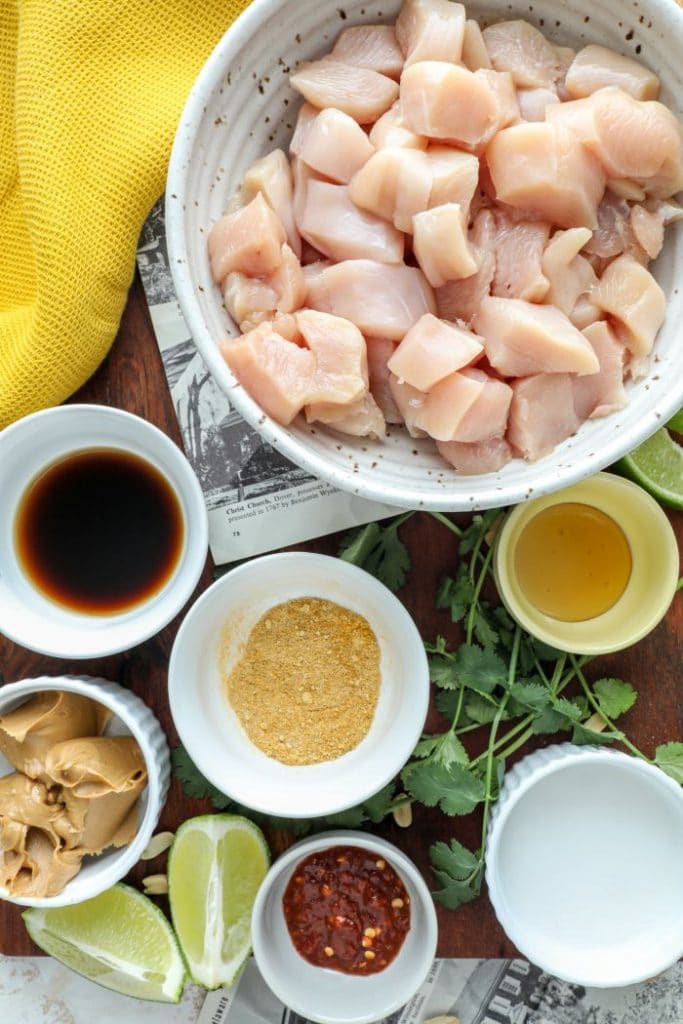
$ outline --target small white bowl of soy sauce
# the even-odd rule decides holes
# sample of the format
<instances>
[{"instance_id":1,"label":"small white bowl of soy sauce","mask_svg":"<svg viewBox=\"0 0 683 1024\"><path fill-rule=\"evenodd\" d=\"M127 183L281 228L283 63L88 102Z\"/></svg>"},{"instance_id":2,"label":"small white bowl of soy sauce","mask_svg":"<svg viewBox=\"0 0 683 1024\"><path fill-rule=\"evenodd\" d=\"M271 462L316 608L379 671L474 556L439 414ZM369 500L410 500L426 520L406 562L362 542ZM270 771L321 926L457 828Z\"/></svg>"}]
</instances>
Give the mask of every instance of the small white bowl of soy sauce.
<instances>
[{"instance_id":1,"label":"small white bowl of soy sauce","mask_svg":"<svg viewBox=\"0 0 683 1024\"><path fill-rule=\"evenodd\" d=\"M50 409L26 417L0 432L0 632L22 646L48 655L76 659L100 657L131 648L158 632L179 612L194 590L205 564L208 544L207 513L199 484L185 456L167 436L143 419L121 410L95 405L71 405Z\"/></svg>"}]
</instances>

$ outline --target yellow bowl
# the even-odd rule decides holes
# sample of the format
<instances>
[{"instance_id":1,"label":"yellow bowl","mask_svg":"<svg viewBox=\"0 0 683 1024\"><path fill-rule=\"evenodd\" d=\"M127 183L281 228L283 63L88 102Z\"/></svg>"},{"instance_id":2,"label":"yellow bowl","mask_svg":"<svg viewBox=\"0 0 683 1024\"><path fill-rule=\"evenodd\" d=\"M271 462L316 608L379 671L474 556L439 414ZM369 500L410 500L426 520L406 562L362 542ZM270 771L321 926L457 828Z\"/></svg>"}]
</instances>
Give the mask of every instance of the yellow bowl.
<instances>
[{"instance_id":1,"label":"yellow bowl","mask_svg":"<svg viewBox=\"0 0 683 1024\"><path fill-rule=\"evenodd\" d=\"M600 473L573 486L516 507L508 516L498 534L494 564L496 580L502 601L513 618L526 630L539 639L559 649L581 654L596 655L623 649L636 643L653 630L665 615L676 591L679 568L679 554L675 534L665 514L652 497L634 483L607 473ZM578 622L564 622L540 612L527 598L519 585L514 568L516 546L525 527L540 512L552 506L569 502L587 504L609 515L623 530L631 550L632 571L624 592L612 607L598 616Z\"/></svg>"}]
</instances>

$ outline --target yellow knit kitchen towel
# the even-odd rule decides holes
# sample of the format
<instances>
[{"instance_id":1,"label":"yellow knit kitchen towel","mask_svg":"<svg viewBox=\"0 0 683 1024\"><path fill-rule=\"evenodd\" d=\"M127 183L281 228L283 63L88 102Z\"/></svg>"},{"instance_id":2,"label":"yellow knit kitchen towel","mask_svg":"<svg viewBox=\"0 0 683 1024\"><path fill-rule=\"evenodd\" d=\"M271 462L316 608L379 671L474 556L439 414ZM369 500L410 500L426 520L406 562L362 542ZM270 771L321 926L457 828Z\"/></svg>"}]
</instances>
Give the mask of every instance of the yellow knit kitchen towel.
<instances>
[{"instance_id":1,"label":"yellow knit kitchen towel","mask_svg":"<svg viewBox=\"0 0 683 1024\"><path fill-rule=\"evenodd\" d=\"M137 238L148 211L163 190L170 149L182 107L196 75L217 41L249 0L0 0L0 428L31 411L61 402L89 377L106 354L116 332L133 273Z\"/></svg>"}]
</instances>

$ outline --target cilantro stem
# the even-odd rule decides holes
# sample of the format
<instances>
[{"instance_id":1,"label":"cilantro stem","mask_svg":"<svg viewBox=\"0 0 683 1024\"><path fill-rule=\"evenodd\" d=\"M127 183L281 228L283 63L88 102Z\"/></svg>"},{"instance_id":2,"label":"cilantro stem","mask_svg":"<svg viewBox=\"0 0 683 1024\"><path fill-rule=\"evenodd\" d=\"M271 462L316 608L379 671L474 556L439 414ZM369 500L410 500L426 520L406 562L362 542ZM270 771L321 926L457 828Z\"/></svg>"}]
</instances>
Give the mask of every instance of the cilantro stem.
<instances>
[{"instance_id":1,"label":"cilantro stem","mask_svg":"<svg viewBox=\"0 0 683 1024\"><path fill-rule=\"evenodd\" d=\"M492 781L494 754L494 749L498 729L504 713L507 703L510 698L510 689L515 678L517 663L521 640L521 627L516 624L508 671L508 686L499 706L492 724L486 762L485 795L482 826L481 841L482 859L486 845L490 805L492 801ZM491 547L489 553L493 552Z\"/></svg>"},{"instance_id":2,"label":"cilantro stem","mask_svg":"<svg viewBox=\"0 0 683 1024\"><path fill-rule=\"evenodd\" d=\"M493 556L493 547L489 547L486 555L483 561L483 565L475 585L474 591L468 612L466 623L466 640L467 644L471 644L474 630L475 617L478 609L479 599L485 580L488 574ZM473 562L475 557L473 552ZM517 645L519 649L519 642Z\"/></svg>"},{"instance_id":3,"label":"cilantro stem","mask_svg":"<svg viewBox=\"0 0 683 1024\"><path fill-rule=\"evenodd\" d=\"M451 726L449 730L449 734L454 733L457 727L462 710L464 700L465 686L461 685L457 704Z\"/></svg>"},{"instance_id":4,"label":"cilantro stem","mask_svg":"<svg viewBox=\"0 0 683 1024\"><path fill-rule=\"evenodd\" d=\"M619 733L621 743L635 756L649 763L653 763L647 756L640 751L605 713L595 696L591 687L584 675L576 657L572 654L570 658L574 666L576 675L588 701L592 708L599 714L606 724L610 731Z\"/></svg>"},{"instance_id":5,"label":"cilantro stem","mask_svg":"<svg viewBox=\"0 0 683 1024\"><path fill-rule=\"evenodd\" d=\"M462 529L452 522L448 517L437 511L432 511L427 513L443 525L445 526L459 538L461 538L463 533Z\"/></svg>"},{"instance_id":6,"label":"cilantro stem","mask_svg":"<svg viewBox=\"0 0 683 1024\"><path fill-rule=\"evenodd\" d=\"M416 512L411 510L399 515L388 524L388 529L396 530L406 521L416 514Z\"/></svg>"}]
</instances>

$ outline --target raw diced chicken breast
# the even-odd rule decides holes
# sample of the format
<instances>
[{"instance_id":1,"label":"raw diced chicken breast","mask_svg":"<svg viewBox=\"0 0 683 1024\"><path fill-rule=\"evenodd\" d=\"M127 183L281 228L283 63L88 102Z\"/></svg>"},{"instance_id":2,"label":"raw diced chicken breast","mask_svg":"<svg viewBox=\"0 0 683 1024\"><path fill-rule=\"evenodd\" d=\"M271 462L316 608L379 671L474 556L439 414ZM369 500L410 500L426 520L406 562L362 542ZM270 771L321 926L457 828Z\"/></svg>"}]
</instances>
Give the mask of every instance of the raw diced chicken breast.
<instances>
[{"instance_id":1,"label":"raw diced chicken breast","mask_svg":"<svg viewBox=\"0 0 683 1024\"><path fill-rule=\"evenodd\" d=\"M393 397L402 419L411 437L420 438L425 436L425 432L416 425L416 420L423 406L427 395L391 374L390 379L390 386Z\"/></svg>"},{"instance_id":2,"label":"raw diced chicken breast","mask_svg":"<svg viewBox=\"0 0 683 1024\"><path fill-rule=\"evenodd\" d=\"M295 314L297 325L309 349L315 357L315 367L314 380L307 403L316 402L348 403L362 396L367 391L367 361L365 340L359 330L347 319L308 309Z\"/></svg>"},{"instance_id":3,"label":"raw diced chicken breast","mask_svg":"<svg viewBox=\"0 0 683 1024\"><path fill-rule=\"evenodd\" d=\"M458 428L471 408L484 390L484 381L462 372L455 372L442 380L431 389L416 417L416 425L436 440L457 440Z\"/></svg>"},{"instance_id":4,"label":"raw diced chicken breast","mask_svg":"<svg viewBox=\"0 0 683 1024\"><path fill-rule=\"evenodd\" d=\"M591 44L578 52L566 75L565 86L568 94L573 98L587 97L602 88L609 86L618 86L637 100L656 100L660 90L660 82L656 75L637 61L600 45Z\"/></svg>"},{"instance_id":5,"label":"raw diced chicken breast","mask_svg":"<svg viewBox=\"0 0 683 1024\"><path fill-rule=\"evenodd\" d=\"M440 61L456 63L461 59L465 29L466 13L463 5L446 0L405 0L397 20L395 28L398 41L404 55L406 66L422 61Z\"/></svg>"},{"instance_id":6,"label":"raw diced chicken breast","mask_svg":"<svg viewBox=\"0 0 683 1024\"><path fill-rule=\"evenodd\" d=\"M307 101L320 109L333 106L346 113L361 124L372 123L392 105L397 98L399 89L398 84L386 76L365 68L356 67L328 58L314 62L302 64L290 78L290 85L304 96Z\"/></svg>"},{"instance_id":7,"label":"raw diced chicken breast","mask_svg":"<svg viewBox=\"0 0 683 1024\"><path fill-rule=\"evenodd\" d=\"M375 122L369 134L369 140L373 147L378 150L388 148L405 148L423 150L427 149L428 139L418 135L406 126L402 118L400 102L397 102Z\"/></svg>"},{"instance_id":8,"label":"raw diced chicken breast","mask_svg":"<svg viewBox=\"0 0 683 1024\"><path fill-rule=\"evenodd\" d=\"M289 313L300 308L305 300L306 288L304 276L298 258L286 243L282 247L280 264L272 274L265 278L252 278L235 271L227 276L224 284L223 295L226 308L243 333L247 332L264 320L272 320L277 313Z\"/></svg>"},{"instance_id":9,"label":"raw diced chicken breast","mask_svg":"<svg viewBox=\"0 0 683 1024\"><path fill-rule=\"evenodd\" d=\"M295 317L292 313L282 314L277 313L273 319L271 325L273 330L287 340L303 347L305 347L304 341L296 321Z\"/></svg>"},{"instance_id":10,"label":"raw diced chicken breast","mask_svg":"<svg viewBox=\"0 0 683 1024\"><path fill-rule=\"evenodd\" d=\"M403 53L397 41L395 29L392 25L359 25L342 30L331 52L333 58L347 64L369 69L397 80L400 78L404 60Z\"/></svg>"},{"instance_id":11,"label":"raw diced chicken breast","mask_svg":"<svg viewBox=\"0 0 683 1024\"><path fill-rule=\"evenodd\" d=\"M315 371L315 357L312 352L286 340L266 322L238 339L228 339L220 345L222 354L238 381L267 414L283 425L288 425L310 399Z\"/></svg>"},{"instance_id":12,"label":"raw diced chicken breast","mask_svg":"<svg viewBox=\"0 0 683 1024\"><path fill-rule=\"evenodd\" d=\"M576 51L569 47L559 46L554 46L560 68L560 74L554 84L560 100L564 101L571 99L566 88L566 76L576 56Z\"/></svg>"},{"instance_id":13,"label":"raw diced chicken breast","mask_svg":"<svg viewBox=\"0 0 683 1024\"><path fill-rule=\"evenodd\" d=\"M261 192L266 201L275 212L285 230L288 244L297 257L301 257L301 240L295 222L293 208L293 183L291 169L286 154L280 149L276 149L254 163L245 174L241 189L245 202L249 202Z\"/></svg>"},{"instance_id":14,"label":"raw diced chicken breast","mask_svg":"<svg viewBox=\"0 0 683 1024\"><path fill-rule=\"evenodd\" d=\"M299 157L313 170L334 182L346 184L374 153L374 147L363 130L355 120L339 110L329 108L321 111L311 123L305 139L298 152Z\"/></svg>"},{"instance_id":15,"label":"raw diced chicken breast","mask_svg":"<svg viewBox=\"0 0 683 1024\"><path fill-rule=\"evenodd\" d=\"M550 227L547 223L520 220L515 221L502 210L498 210L495 215L497 229L495 239L495 270L492 293L497 296L507 298L519 298L531 302L542 302L549 289L549 282L541 266L542 256L550 234Z\"/></svg>"},{"instance_id":16,"label":"raw diced chicken breast","mask_svg":"<svg viewBox=\"0 0 683 1024\"><path fill-rule=\"evenodd\" d=\"M432 290L419 269L402 265L385 264L369 260L349 260L328 267L307 282L308 288L307 302L313 308L347 318L365 334L396 340L401 340L413 324L426 312L437 312Z\"/></svg>"},{"instance_id":17,"label":"raw diced chicken breast","mask_svg":"<svg viewBox=\"0 0 683 1024\"><path fill-rule=\"evenodd\" d=\"M483 383L483 388L478 397L460 422L452 439L462 443L477 443L492 437L500 437L505 433L512 396L512 390L509 385L488 375L475 367L461 371L463 375L473 380Z\"/></svg>"},{"instance_id":18,"label":"raw diced chicken breast","mask_svg":"<svg viewBox=\"0 0 683 1024\"><path fill-rule=\"evenodd\" d=\"M456 442L436 442L438 451L446 461L452 465L461 475L479 475L485 473L496 472L512 459L512 452L509 445L504 437L492 437L480 442L467 444Z\"/></svg>"},{"instance_id":19,"label":"raw diced chicken breast","mask_svg":"<svg viewBox=\"0 0 683 1024\"><path fill-rule=\"evenodd\" d=\"M511 72L516 85L524 87L533 87L551 84L560 77L561 69L557 52L551 43L535 28L527 22L520 20L496 23L483 30L483 36L494 70Z\"/></svg>"},{"instance_id":20,"label":"raw diced chicken breast","mask_svg":"<svg viewBox=\"0 0 683 1024\"><path fill-rule=\"evenodd\" d=\"M306 292L306 285L300 261L290 247L286 244L282 247L280 264L267 280L274 289L278 297L278 301L275 308L276 313L290 313L300 308L304 303Z\"/></svg>"},{"instance_id":21,"label":"raw diced chicken breast","mask_svg":"<svg viewBox=\"0 0 683 1024\"><path fill-rule=\"evenodd\" d=\"M468 246L466 223L460 205L455 202L430 209L414 216L413 221L413 250L418 263L428 281L433 288L441 287L449 281L466 278L477 272L478 265Z\"/></svg>"},{"instance_id":22,"label":"raw diced chicken breast","mask_svg":"<svg viewBox=\"0 0 683 1024\"><path fill-rule=\"evenodd\" d=\"M646 197L646 193L643 187L631 179L625 178L608 178L607 185L607 189L617 197L631 201L638 202L642 202Z\"/></svg>"},{"instance_id":23,"label":"raw diced chicken breast","mask_svg":"<svg viewBox=\"0 0 683 1024\"><path fill-rule=\"evenodd\" d=\"M588 417L597 418L607 415L623 407L626 402L626 395L623 384L625 349L606 322L599 322L592 325L583 332L591 344L600 362L600 369L598 373L581 377L576 377L572 379L575 409L581 423Z\"/></svg>"},{"instance_id":24,"label":"raw diced chicken breast","mask_svg":"<svg viewBox=\"0 0 683 1024\"><path fill-rule=\"evenodd\" d=\"M473 72L482 68L486 69L493 68L485 43L481 28L475 20L468 19L465 24L462 51L462 62L469 70Z\"/></svg>"},{"instance_id":25,"label":"raw diced chicken breast","mask_svg":"<svg viewBox=\"0 0 683 1024\"><path fill-rule=\"evenodd\" d=\"M575 432L580 424L574 405L572 378L568 373L537 374L512 382L513 396L509 414L507 438L514 452L533 462L550 453L556 446Z\"/></svg>"},{"instance_id":26,"label":"raw diced chicken breast","mask_svg":"<svg viewBox=\"0 0 683 1024\"><path fill-rule=\"evenodd\" d=\"M503 375L512 377L543 373L575 372L580 374L595 373L599 368L598 360L586 339L559 310L551 306L537 305L517 299L485 297L474 320L474 329L485 341L486 355L491 365Z\"/></svg>"},{"instance_id":27,"label":"raw diced chicken breast","mask_svg":"<svg viewBox=\"0 0 683 1024\"><path fill-rule=\"evenodd\" d=\"M517 98L522 119L531 122L544 122L546 107L559 101L557 91L551 86L517 89Z\"/></svg>"},{"instance_id":28,"label":"raw diced chicken breast","mask_svg":"<svg viewBox=\"0 0 683 1024\"><path fill-rule=\"evenodd\" d=\"M467 221L471 202L478 185L479 175L479 162L476 156L458 150L448 146L432 145L426 150L431 176L431 188L429 196L429 208L451 203L458 203L462 209L464 217Z\"/></svg>"},{"instance_id":29,"label":"raw diced chicken breast","mask_svg":"<svg viewBox=\"0 0 683 1024\"><path fill-rule=\"evenodd\" d=\"M660 253L664 242L664 223L661 213L648 210L639 204L631 208L630 219L630 227L634 237L650 259L656 259Z\"/></svg>"},{"instance_id":30,"label":"raw diced chicken breast","mask_svg":"<svg viewBox=\"0 0 683 1024\"><path fill-rule=\"evenodd\" d=\"M322 403L318 402L309 404L305 408L307 422L320 422L342 433L354 436L369 437L379 439L386 435L386 423L381 410L370 393L367 393L349 404Z\"/></svg>"},{"instance_id":31,"label":"raw diced chicken breast","mask_svg":"<svg viewBox=\"0 0 683 1024\"><path fill-rule=\"evenodd\" d=\"M588 327L598 321L601 321L605 316L604 312L594 304L588 295L580 296L569 317L574 326L583 331Z\"/></svg>"},{"instance_id":32,"label":"raw diced chicken breast","mask_svg":"<svg viewBox=\"0 0 683 1024\"><path fill-rule=\"evenodd\" d=\"M413 215L428 208L432 184L430 164L425 152L410 149L388 148L377 151L357 173L350 183L350 197L356 205L392 222L397 229L411 233Z\"/></svg>"},{"instance_id":33,"label":"raw diced chicken breast","mask_svg":"<svg viewBox=\"0 0 683 1024\"><path fill-rule=\"evenodd\" d=\"M485 144L510 116L512 99L516 102L511 84L509 102L501 104L501 88L505 85L489 77L494 73L486 70L471 72L462 66L434 61L423 61L406 68L401 79L401 109L405 122L418 134L459 144L473 150Z\"/></svg>"},{"instance_id":34,"label":"raw diced chicken breast","mask_svg":"<svg viewBox=\"0 0 683 1024\"><path fill-rule=\"evenodd\" d=\"M320 112L317 108L310 103L304 102L299 111L293 134L289 148L290 156L299 156L312 126Z\"/></svg>"},{"instance_id":35,"label":"raw diced chicken breast","mask_svg":"<svg viewBox=\"0 0 683 1024\"><path fill-rule=\"evenodd\" d=\"M298 157L293 157L291 162L293 181L293 209L295 221L298 230L300 231L301 222L306 204L308 185L313 180L319 180L317 173L310 168L305 162Z\"/></svg>"},{"instance_id":36,"label":"raw diced chicken breast","mask_svg":"<svg viewBox=\"0 0 683 1024\"><path fill-rule=\"evenodd\" d=\"M592 236L589 228L575 228L563 231L557 231L546 248L542 258L542 267L550 286L545 301L555 306L570 318L581 295L591 292L598 281L597 277L590 263L578 253Z\"/></svg>"},{"instance_id":37,"label":"raw diced chicken breast","mask_svg":"<svg viewBox=\"0 0 683 1024\"><path fill-rule=\"evenodd\" d=\"M390 424L399 424L404 422L393 395L390 384L390 371L388 367L388 362L396 348L395 343L388 339L372 337L366 337L369 384L370 391L381 411L386 422Z\"/></svg>"},{"instance_id":38,"label":"raw diced chicken breast","mask_svg":"<svg viewBox=\"0 0 683 1024\"><path fill-rule=\"evenodd\" d=\"M469 326L478 311L482 300L489 292L495 271L495 262L494 247L496 232L495 221L491 211L483 209L477 215L469 235L472 251L478 262L479 270L467 279L448 283L435 291L438 316L450 320L460 320Z\"/></svg>"},{"instance_id":39,"label":"raw diced chicken breast","mask_svg":"<svg viewBox=\"0 0 683 1024\"><path fill-rule=\"evenodd\" d=\"M207 241L212 274L217 284L221 284L230 272L237 271L250 276L266 276L274 271L280 263L282 246L286 240L286 234L281 222L260 192L249 204L232 213L223 216L212 228Z\"/></svg>"},{"instance_id":40,"label":"raw diced chicken breast","mask_svg":"<svg viewBox=\"0 0 683 1024\"><path fill-rule=\"evenodd\" d=\"M611 258L620 254L625 250L629 239L629 229L630 207L626 201L616 196L608 190L599 204L597 214L598 222L595 230L585 244L586 252L605 258Z\"/></svg>"},{"instance_id":41,"label":"raw diced chicken breast","mask_svg":"<svg viewBox=\"0 0 683 1024\"><path fill-rule=\"evenodd\" d=\"M516 90L512 76L507 72L499 72L488 69L481 69L474 74L485 79L492 89L496 98L497 108L497 117L479 143L479 148L484 148L498 131L520 121L521 114Z\"/></svg>"},{"instance_id":42,"label":"raw diced chicken breast","mask_svg":"<svg viewBox=\"0 0 683 1024\"><path fill-rule=\"evenodd\" d=\"M335 261L366 258L388 263L402 263L404 251L404 235L386 221L356 206L351 200L348 187L320 181L310 181L307 189L305 206L299 223L302 234L316 249Z\"/></svg>"},{"instance_id":43,"label":"raw diced chicken breast","mask_svg":"<svg viewBox=\"0 0 683 1024\"><path fill-rule=\"evenodd\" d=\"M642 184L648 193L663 197L675 194L683 188L683 145L679 123L669 109L657 101L640 102L618 87L607 87L587 98L551 106L545 111L548 122L570 128L583 143L602 163L608 178L631 178Z\"/></svg>"},{"instance_id":44,"label":"raw diced chicken breast","mask_svg":"<svg viewBox=\"0 0 683 1024\"><path fill-rule=\"evenodd\" d=\"M651 350L656 336L664 320L666 300L664 293L649 271L628 254L624 254L609 265L603 274L598 285L592 292L591 299L596 305L614 318L618 336L636 358L647 356Z\"/></svg>"},{"instance_id":45,"label":"raw diced chicken breast","mask_svg":"<svg viewBox=\"0 0 683 1024\"><path fill-rule=\"evenodd\" d=\"M482 340L472 333L429 314L425 314L412 326L389 359L387 368L398 377L422 392L428 391L443 378L475 361L484 352Z\"/></svg>"},{"instance_id":46,"label":"raw diced chicken breast","mask_svg":"<svg viewBox=\"0 0 683 1024\"><path fill-rule=\"evenodd\" d=\"M588 152L570 130L561 125L524 123L503 130L497 134L487 149L487 161L498 199L561 227L595 227L597 223L597 208L604 191L605 177L598 160Z\"/></svg>"}]
</instances>

